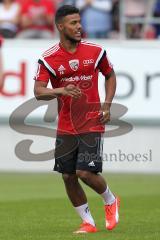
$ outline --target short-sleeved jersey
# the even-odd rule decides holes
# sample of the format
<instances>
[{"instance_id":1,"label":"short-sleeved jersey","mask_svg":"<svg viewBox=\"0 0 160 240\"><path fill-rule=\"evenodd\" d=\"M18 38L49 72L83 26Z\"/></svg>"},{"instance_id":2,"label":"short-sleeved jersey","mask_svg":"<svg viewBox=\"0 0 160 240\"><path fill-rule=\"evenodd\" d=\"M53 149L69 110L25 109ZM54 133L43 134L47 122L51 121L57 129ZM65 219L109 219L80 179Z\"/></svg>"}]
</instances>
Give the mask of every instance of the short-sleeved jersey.
<instances>
[{"instance_id":1,"label":"short-sleeved jersey","mask_svg":"<svg viewBox=\"0 0 160 240\"><path fill-rule=\"evenodd\" d=\"M76 52L72 53L68 52L62 47L60 43L56 45L48 50L42 55L38 61L38 67L36 75L34 78L37 81L43 81L48 83L50 81L53 88L63 87L69 84L73 84L77 86L81 89L82 95L80 98L76 99L69 96L62 96L58 97L58 111L59 115L58 122L58 128L57 130L58 134L79 134L89 132L104 132L104 125L101 124L100 119L100 109L101 107L99 94L98 89L98 76L100 71L104 76L108 75L112 72L113 68L107 57L106 51L99 46L94 44L83 41L81 41L77 47Z\"/></svg>"}]
</instances>

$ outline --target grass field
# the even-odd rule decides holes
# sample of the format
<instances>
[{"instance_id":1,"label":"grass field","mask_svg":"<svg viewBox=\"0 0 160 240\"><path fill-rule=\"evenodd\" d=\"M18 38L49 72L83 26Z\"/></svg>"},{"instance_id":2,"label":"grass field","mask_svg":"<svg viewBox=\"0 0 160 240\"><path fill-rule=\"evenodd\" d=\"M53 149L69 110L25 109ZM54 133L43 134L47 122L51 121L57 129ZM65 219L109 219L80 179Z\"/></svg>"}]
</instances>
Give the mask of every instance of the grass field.
<instances>
[{"instance_id":1,"label":"grass field","mask_svg":"<svg viewBox=\"0 0 160 240\"><path fill-rule=\"evenodd\" d=\"M81 221L72 207L66 196L61 176L56 174L14 174L0 173L0 240L50 240L91 239L102 240L106 239L111 240L142 240L146 239L151 240L160 240L160 175L125 175L109 174L107 178L111 189L121 197L120 222L116 229L111 232L106 231L104 227L104 214L102 201L100 197L87 187L85 187L87 194L91 211L95 219L99 232L95 234L79 235L73 235L72 232L77 229Z\"/></svg>"}]
</instances>

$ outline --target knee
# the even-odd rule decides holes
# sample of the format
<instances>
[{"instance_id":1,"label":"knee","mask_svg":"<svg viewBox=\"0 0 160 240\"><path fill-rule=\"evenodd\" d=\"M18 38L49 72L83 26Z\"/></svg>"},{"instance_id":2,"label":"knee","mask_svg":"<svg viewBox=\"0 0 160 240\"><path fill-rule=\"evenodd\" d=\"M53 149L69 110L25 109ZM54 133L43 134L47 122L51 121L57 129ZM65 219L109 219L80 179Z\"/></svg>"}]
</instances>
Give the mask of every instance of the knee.
<instances>
[{"instance_id":1,"label":"knee","mask_svg":"<svg viewBox=\"0 0 160 240\"><path fill-rule=\"evenodd\" d=\"M82 181L87 182L89 178L89 174L90 174L88 171L78 170L76 172L77 177L79 177Z\"/></svg>"},{"instance_id":2,"label":"knee","mask_svg":"<svg viewBox=\"0 0 160 240\"><path fill-rule=\"evenodd\" d=\"M66 183L70 184L76 181L77 181L78 178L77 178L76 174L68 174L64 173L66 174L62 174L63 181Z\"/></svg>"}]
</instances>

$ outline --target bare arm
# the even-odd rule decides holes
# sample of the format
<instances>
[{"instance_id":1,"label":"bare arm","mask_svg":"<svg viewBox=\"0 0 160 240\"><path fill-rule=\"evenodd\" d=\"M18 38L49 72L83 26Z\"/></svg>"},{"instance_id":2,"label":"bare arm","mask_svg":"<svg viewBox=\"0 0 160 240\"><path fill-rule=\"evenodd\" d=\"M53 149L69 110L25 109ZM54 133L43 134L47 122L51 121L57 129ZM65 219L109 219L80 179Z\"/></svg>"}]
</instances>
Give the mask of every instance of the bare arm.
<instances>
[{"instance_id":1,"label":"bare arm","mask_svg":"<svg viewBox=\"0 0 160 240\"><path fill-rule=\"evenodd\" d=\"M106 95L104 104L102 106L103 115L101 119L102 123L108 123L106 122L110 121L110 109L112 102L113 99L115 94L116 88L116 76L113 70L111 73L111 74L106 77L105 83L105 87Z\"/></svg>"},{"instance_id":2,"label":"bare arm","mask_svg":"<svg viewBox=\"0 0 160 240\"><path fill-rule=\"evenodd\" d=\"M54 89L47 88L47 82L39 81L35 81L34 88L34 94L37 100L50 100L55 98L58 96L55 93Z\"/></svg>"},{"instance_id":3,"label":"bare arm","mask_svg":"<svg viewBox=\"0 0 160 240\"><path fill-rule=\"evenodd\" d=\"M32 19L30 18L26 15L22 15L20 21L21 19L21 26L22 28L26 28L32 25L33 23Z\"/></svg>"},{"instance_id":4,"label":"bare arm","mask_svg":"<svg viewBox=\"0 0 160 240\"><path fill-rule=\"evenodd\" d=\"M15 16L11 17L13 18L9 20L10 19L6 20L6 19L2 17L0 20L0 23L6 23L6 22L15 24L15 25L19 24L20 18L20 9L19 5L16 5L17 7L16 11ZM12 6L10 6L8 10L12 7ZM5 9L5 5L4 3L4 7ZM11 5L12 5L12 3L10 3Z\"/></svg>"},{"instance_id":5,"label":"bare arm","mask_svg":"<svg viewBox=\"0 0 160 240\"><path fill-rule=\"evenodd\" d=\"M92 6L96 8L97 9L109 12L112 10L112 1L108 0L102 0L104 1L100 0L102 1L97 0L95 1L93 1Z\"/></svg>"},{"instance_id":6,"label":"bare arm","mask_svg":"<svg viewBox=\"0 0 160 240\"><path fill-rule=\"evenodd\" d=\"M71 84L67 85L69 86L59 88L51 89L52 88L47 88L47 82L39 81L35 81L34 90L34 94L37 100L51 100L58 97L62 95L65 96L71 96L69 97L77 98L81 96L81 92L80 89L75 86Z\"/></svg>"},{"instance_id":7,"label":"bare arm","mask_svg":"<svg viewBox=\"0 0 160 240\"><path fill-rule=\"evenodd\" d=\"M52 26L53 24L53 16L51 15L47 15L46 17L46 21L49 26Z\"/></svg>"},{"instance_id":8,"label":"bare arm","mask_svg":"<svg viewBox=\"0 0 160 240\"><path fill-rule=\"evenodd\" d=\"M15 24L19 24L20 22L20 15L21 17L20 12L20 8L17 13L17 14L13 20L14 25Z\"/></svg>"},{"instance_id":9,"label":"bare arm","mask_svg":"<svg viewBox=\"0 0 160 240\"><path fill-rule=\"evenodd\" d=\"M77 7L81 10L82 10L89 6L93 3L93 0L77 0L76 3L76 7Z\"/></svg>"},{"instance_id":10,"label":"bare arm","mask_svg":"<svg viewBox=\"0 0 160 240\"><path fill-rule=\"evenodd\" d=\"M45 25L45 22L48 26L52 26L53 24L53 16L44 14L35 15L31 18L26 14L24 15L22 15L21 20L21 25L24 29L25 28L29 27L34 24L38 25L37 24L39 25L39 20L43 20Z\"/></svg>"}]
</instances>

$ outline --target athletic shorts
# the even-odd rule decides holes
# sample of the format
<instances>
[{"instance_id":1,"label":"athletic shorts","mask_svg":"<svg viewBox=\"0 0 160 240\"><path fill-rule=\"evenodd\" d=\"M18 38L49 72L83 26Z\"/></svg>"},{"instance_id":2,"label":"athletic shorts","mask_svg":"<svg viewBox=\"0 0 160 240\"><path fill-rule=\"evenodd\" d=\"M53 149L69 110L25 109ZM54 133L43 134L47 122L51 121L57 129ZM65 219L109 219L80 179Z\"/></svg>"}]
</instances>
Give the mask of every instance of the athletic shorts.
<instances>
[{"instance_id":1,"label":"athletic shorts","mask_svg":"<svg viewBox=\"0 0 160 240\"><path fill-rule=\"evenodd\" d=\"M72 174L76 173L76 170L81 170L93 172L98 173L98 172L102 172L102 162L103 140L103 134L101 133L86 133L88 134L72 135L57 135L55 147L55 162L54 171L57 171L61 173L65 173Z\"/></svg>"}]
</instances>

